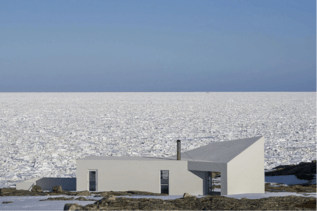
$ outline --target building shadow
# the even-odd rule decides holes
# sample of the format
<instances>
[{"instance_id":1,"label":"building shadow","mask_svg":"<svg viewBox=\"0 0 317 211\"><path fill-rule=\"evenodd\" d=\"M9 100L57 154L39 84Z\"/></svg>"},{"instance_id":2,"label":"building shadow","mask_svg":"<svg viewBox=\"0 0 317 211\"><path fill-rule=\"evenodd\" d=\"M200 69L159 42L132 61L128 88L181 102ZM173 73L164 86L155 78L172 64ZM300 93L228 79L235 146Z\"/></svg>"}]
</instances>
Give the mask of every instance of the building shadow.
<instances>
[{"instance_id":1,"label":"building shadow","mask_svg":"<svg viewBox=\"0 0 317 211\"><path fill-rule=\"evenodd\" d=\"M221 192L211 192L207 195L221 195Z\"/></svg>"},{"instance_id":2,"label":"building shadow","mask_svg":"<svg viewBox=\"0 0 317 211\"><path fill-rule=\"evenodd\" d=\"M55 178L45 177L36 181L36 185L40 186L43 189L41 190L45 190L52 191L52 187L60 185L64 191L76 191L76 178Z\"/></svg>"}]
</instances>

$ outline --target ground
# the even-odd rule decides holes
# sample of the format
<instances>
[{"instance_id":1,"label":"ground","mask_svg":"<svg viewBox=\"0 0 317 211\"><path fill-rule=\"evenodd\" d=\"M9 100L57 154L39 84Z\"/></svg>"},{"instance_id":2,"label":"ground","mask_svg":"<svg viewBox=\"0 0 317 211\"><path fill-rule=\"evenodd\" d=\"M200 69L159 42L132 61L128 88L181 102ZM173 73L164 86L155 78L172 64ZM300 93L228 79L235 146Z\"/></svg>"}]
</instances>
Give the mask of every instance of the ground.
<instances>
[{"instance_id":1,"label":"ground","mask_svg":"<svg viewBox=\"0 0 317 211\"><path fill-rule=\"evenodd\" d=\"M0 210L74 210L78 209L83 210L177 210L228 210L232 209L239 210L301 210L309 209L316 210L316 162L301 163L297 165L281 166L276 167L273 171L266 172L265 194L239 194L223 196L192 196L184 197L180 195L174 196L138 191L104 192L90 192L86 191L76 192L64 191L56 187L53 192L43 192L39 187L34 187L32 191L17 190L14 188L8 188L0 189ZM220 183L216 187L219 191L221 178L215 174L216 183Z\"/></svg>"}]
</instances>

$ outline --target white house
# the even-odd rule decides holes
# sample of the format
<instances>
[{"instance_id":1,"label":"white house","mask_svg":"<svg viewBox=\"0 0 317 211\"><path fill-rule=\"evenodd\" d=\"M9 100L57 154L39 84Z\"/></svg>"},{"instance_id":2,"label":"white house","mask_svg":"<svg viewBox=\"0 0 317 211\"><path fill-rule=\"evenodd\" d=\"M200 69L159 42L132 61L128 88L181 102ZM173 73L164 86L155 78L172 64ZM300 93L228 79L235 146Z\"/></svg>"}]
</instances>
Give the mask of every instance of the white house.
<instances>
[{"instance_id":1,"label":"white house","mask_svg":"<svg viewBox=\"0 0 317 211\"><path fill-rule=\"evenodd\" d=\"M221 195L248 193L264 193L264 137L253 137L244 139L212 143L180 154L180 160L176 159L176 156L165 158L143 157L114 157L90 156L77 160L77 169L76 190L79 191L87 190L92 191L122 191L135 190L152 192L157 193L167 193L171 195L180 195L186 192L193 195L203 195L212 194L210 184L211 176L210 172L221 172ZM181 149L179 144L178 149Z\"/></svg>"}]
</instances>

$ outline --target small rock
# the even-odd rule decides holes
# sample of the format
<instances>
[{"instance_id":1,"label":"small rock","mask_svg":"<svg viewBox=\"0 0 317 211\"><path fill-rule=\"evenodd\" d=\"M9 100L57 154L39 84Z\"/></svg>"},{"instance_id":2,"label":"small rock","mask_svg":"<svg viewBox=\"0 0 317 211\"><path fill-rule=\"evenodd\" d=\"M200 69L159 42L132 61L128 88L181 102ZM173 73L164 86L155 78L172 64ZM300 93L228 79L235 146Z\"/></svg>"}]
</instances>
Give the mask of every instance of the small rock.
<instances>
[{"instance_id":1,"label":"small rock","mask_svg":"<svg viewBox=\"0 0 317 211\"><path fill-rule=\"evenodd\" d=\"M40 186L36 185L34 185L31 190L31 192L42 192L42 188Z\"/></svg>"},{"instance_id":2,"label":"small rock","mask_svg":"<svg viewBox=\"0 0 317 211\"><path fill-rule=\"evenodd\" d=\"M3 201L2 204L13 203L13 201Z\"/></svg>"},{"instance_id":3,"label":"small rock","mask_svg":"<svg viewBox=\"0 0 317 211\"><path fill-rule=\"evenodd\" d=\"M49 201L64 200L72 200L75 198L73 197L69 197L71 198L65 197L50 197L52 198L43 199L39 201Z\"/></svg>"},{"instance_id":4,"label":"small rock","mask_svg":"<svg viewBox=\"0 0 317 211\"><path fill-rule=\"evenodd\" d=\"M61 186L59 184L58 186L54 186L53 188L53 192L63 192L63 190Z\"/></svg>"},{"instance_id":5,"label":"small rock","mask_svg":"<svg viewBox=\"0 0 317 211\"><path fill-rule=\"evenodd\" d=\"M100 192L100 197L107 197L108 195L108 193L106 192L102 192L101 194Z\"/></svg>"},{"instance_id":6,"label":"small rock","mask_svg":"<svg viewBox=\"0 0 317 211\"><path fill-rule=\"evenodd\" d=\"M88 199L84 197L77 197L79 198L75 198L74 200L85 201L98 201L94 199L89 199L88 197Z\"/></svg>"},{"instance_id":7,"label":"small rock","mask_svg":"<svg viewBox=\"0 0 317 211\"><path fill-rule=\"evenodd\" d=\"M112 195L111 194L108 198L107 196L107 201L115 201L116 199L116 197Z\"/></svg>"},{"instance_id":8,"label":"small rock","mask_svg":"<svg viewBox=\"0 0 317 211\"><path fill-rule=\"evenodd\" d=\"M97 203L99 207L100 206L106 204L107 204L107 200L108 199L104 198L100 200L95 203L96 205Z\"/></svg>"},{"instance_id":9,"label":"small rock","mask_svg":"<svg viewBox=\"0 0 317 211\"><path fill-rule=\"evenodd\" d=\"M78 192L74 195L79 196L90 196L90 195L89 191L81 191L79 192Z\"/></svg>"},{"instance_id":10,"label":"small rock","mask_svg":"<svg viewBox=\"0 0 317 211\"><path fill-rule=\"evenodd\" d=\"M83 201L87 201L87 199L83 197L77 197L79 198L75 198L75 200Z\"/></svg>"},{"instance_id":11,"label":"small rock","mask_svg":"<svg viewBox=\"0 0 317 211\"><path fill-rule=\"evenodd\" d=\"M191 196L187 193L184 193L183 198L187 198Z\"/></svg>"},{"instance_id":12,"label":"small rock","mask_svg":"<svg viewBox=\"0 0 317 211\"><path fill-rule=\"evenodd\" d=\"M105 204L101 204L97 205L98 210L99 209L102 209L108 206L108 204L106 202Z\"/></svg>"}]
</instances>

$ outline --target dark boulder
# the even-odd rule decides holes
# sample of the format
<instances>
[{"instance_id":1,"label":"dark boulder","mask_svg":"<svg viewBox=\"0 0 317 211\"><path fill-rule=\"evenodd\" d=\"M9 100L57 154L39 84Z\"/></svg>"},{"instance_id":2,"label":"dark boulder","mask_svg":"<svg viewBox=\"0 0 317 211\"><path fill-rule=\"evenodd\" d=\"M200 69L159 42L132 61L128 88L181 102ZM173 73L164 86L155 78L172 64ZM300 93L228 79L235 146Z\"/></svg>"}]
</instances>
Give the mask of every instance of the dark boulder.
<instances>
[{"instance_id":1,"label":"dark boulder","mask_svg":"<svg viewBox=\"0 0 317 211\"><path fill-rule=\"evenodd\" d=\"M31 190L31 192L42 192L42 188L40 186L36 185L34 185Z\"/></svg>"},{"instance_id":2,"label":"dark boulder","mask_svg":"<svg viewBox=\"0 0 317 211\"><path fill-rule=\"evenodd\" d=\"M59 185L57 186L55 186L51 189L53 189L53 192L63 192L63 190L61 186Z\"/></svg>"},{"instance_id":3,"label":"dark boulder","mask_svg":"<svg viewBox=\"0 0 317 211\"><path fill-rule=\"evenodd\" d=\"M64 206L64 210L74 211L77 210L83 210L83 206L79 205L76 203L74 204L65 204Z\"/></svg>"}]
</instances>

